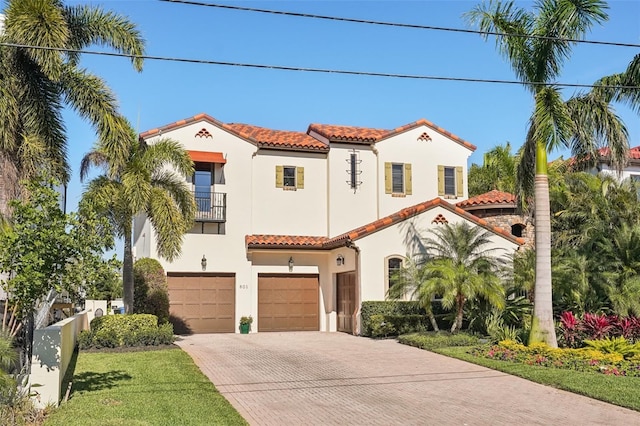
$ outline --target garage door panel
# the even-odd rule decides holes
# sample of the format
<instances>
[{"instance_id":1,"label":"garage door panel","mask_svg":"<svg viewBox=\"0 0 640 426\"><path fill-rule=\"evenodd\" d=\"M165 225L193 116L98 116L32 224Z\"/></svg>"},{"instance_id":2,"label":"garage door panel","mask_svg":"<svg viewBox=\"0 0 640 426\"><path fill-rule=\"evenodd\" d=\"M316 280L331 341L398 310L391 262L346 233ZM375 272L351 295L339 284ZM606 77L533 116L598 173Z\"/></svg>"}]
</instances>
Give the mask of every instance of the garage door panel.
<instances>
[{"instance_id":1,"label":"garage door panel","mask_svg":"<svg viewBox=\"0 0 640 426\"><path fill-rule=\"evenodd\" d=\"M315 331L319 330L319 284L317 275L281 275L269 276L259 275L258 280L258 331L301 331L306 330Z\"/></svg>"},{"instance_id":2,"label":"garage door panel","mask_svg":"<svg viewBox=\"0 0 640 426\"><path fill-rule=\"evenodd\" d=\"M230 275L222 276L189 276L169 275L168 280L171 315L179 319L183 323L180 328L186 327L188 331L196 333L235 332L235 277Z\"/></svg>"}]
</instances>

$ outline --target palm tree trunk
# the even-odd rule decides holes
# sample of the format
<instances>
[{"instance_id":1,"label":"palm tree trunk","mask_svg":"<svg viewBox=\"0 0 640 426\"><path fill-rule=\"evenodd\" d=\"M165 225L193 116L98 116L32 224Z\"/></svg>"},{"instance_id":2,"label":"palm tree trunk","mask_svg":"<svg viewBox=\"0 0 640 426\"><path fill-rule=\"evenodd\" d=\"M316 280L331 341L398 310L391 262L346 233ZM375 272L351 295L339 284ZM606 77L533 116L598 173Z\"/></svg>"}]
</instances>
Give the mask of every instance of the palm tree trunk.
<instances>
[{"instance_id":1,"label":"palm tree trunk","mask_svg":"<svg viewBox=\"0 0 640 426\"><path fill-rule=\"evenodd\" d=\"M124 247L123 270L123 300L126 314L133 314L134 289L133 266L132 243L132 228L130 223L125 226L124 233Z\"/></svg>"},{"instance_id":2,"label":"palm tree trunk","mask_svg":"<svg viewBox=\"0 0 640 426\"><path fill-rule=\"evenodd\" d=\"M535 293L534 309L529 344L543 342L552 347L557 347L557 342L553 315L552 294L551 259L551 238L549 188L548 184L546 148L543 143L538 143L536 154L536 170L534 195L535 201L535 238L536 256Z\"/></svg>"},{"instance_id":3,"label":"palm tree trunk","mask_svg":"<svg viewBox=\"0 0 640 426\"><path fill-rule=\"evenodd\" d=\"M456 316L453 323L451 330L452 333L457 330L461 330L462 326L463 317L464 297L460 293L456 298Z\"/></svg>"},{"instance_id":4,"label":"palm tree trunk","mask_svg":"<svg viewBox=\"0 0 640 426\"><path fill-rule=\"evenodd\" d=\"M440 331L436 320L434 315L432 311L430 309L427 313L428 317L435 332L439 332Z\"/></svg>"}]
</instances>

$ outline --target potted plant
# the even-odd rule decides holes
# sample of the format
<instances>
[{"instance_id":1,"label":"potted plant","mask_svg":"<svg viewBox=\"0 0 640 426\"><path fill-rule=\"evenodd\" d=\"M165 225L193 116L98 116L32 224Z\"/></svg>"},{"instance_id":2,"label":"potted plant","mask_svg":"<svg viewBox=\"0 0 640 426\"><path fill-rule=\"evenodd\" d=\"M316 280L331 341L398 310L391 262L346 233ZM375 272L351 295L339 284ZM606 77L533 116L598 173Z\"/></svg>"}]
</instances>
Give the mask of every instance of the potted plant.
<instances>
[{"instance_id":1,"label":"potted plant","mask_svg":"<svg viewBox=\"0 0 640 426\"><path fill-rule=\"evenodd\" d=\"M240 320L240 330L241 334L248 334L251 328L251 325L253 321L253 319L251 315L247 316L242 316Z\"/></svg>"}]
</instances>

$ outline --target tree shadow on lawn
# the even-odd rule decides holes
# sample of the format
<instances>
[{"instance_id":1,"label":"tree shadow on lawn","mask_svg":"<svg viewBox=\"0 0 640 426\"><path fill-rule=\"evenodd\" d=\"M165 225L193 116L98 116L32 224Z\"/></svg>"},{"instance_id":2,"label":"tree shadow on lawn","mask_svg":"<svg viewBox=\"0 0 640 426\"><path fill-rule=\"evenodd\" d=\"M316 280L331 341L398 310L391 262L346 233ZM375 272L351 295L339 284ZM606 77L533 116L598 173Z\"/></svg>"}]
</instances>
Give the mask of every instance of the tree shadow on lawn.
<instances>
[{"instance_id":1,"label":"tree shadow on lawn","mask_svg":"<svg viewBox=\"0 0 640 426\"><path fill-rule=\"evenodd\" d=\"M74 376L73 381L73 392L88 392L97 391L114 388L124 381L131 380L132 376L123 371L112 370L104 373L88 372L80 373Z\"/></svg>"}]
</instances>

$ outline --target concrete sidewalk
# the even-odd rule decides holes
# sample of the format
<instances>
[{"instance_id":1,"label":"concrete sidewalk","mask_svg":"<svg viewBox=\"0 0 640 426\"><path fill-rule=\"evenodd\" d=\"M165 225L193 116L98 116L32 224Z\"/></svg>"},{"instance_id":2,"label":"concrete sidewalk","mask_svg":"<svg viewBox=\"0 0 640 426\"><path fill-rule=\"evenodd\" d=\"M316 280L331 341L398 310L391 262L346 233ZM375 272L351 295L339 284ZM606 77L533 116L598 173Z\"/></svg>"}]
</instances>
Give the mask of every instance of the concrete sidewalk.
<instances>
[{"instance_id":1,"label":"concrete sidewalk","mask_svg":"<svg viewBox=\"0 0 640 426\"><path fill-rule=\"evenodd\" d=\"M550 425L640 425L640 413L541 385L499 372L400 344L393 340L373 340L340 333L290 332L286 333L232 334L203 334L184 337L177 344L190 354L199 367L251 425Z\"/></svg>"}]
</instances>

